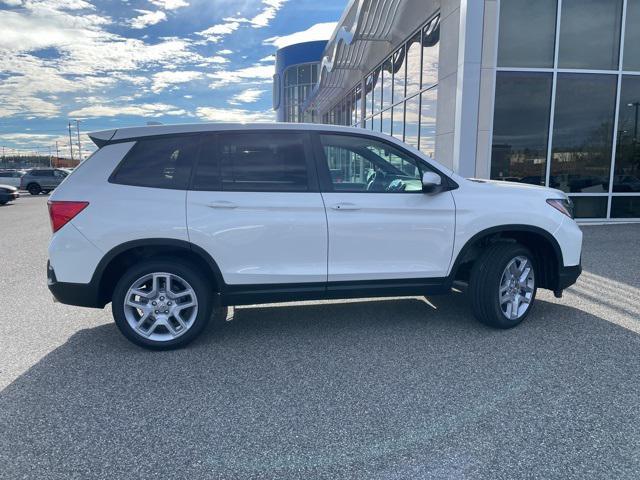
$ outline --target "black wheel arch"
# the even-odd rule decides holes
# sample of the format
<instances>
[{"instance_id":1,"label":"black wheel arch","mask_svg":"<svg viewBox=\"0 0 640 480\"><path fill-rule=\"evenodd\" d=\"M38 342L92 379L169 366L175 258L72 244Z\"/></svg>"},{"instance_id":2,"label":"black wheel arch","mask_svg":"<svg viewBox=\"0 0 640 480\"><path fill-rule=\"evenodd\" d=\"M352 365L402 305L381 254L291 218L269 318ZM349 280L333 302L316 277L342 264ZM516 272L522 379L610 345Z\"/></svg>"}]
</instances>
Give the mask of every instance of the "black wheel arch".
<instances>
[{"instance_id":1,"label":"black wheel arch","mask_svg":"<svg viewBox=\"0 0 640 480\"><path fill-rule=\"evenodd\" d=\"M452 283L456 280L465 280L471 266L487 245L497 241L514 241L522 244L529 248L534 256L538 267L538 287L554 290L558 288L560 269L564 266L562 251L558 242L552 234L543 228L529 225L515 224L506 224L488 228L477 233L468 240L458 254L453 264L449 277Z\"/></svg>"},{"instance_id":2,"label":"black wheel arch","mask_svg":"<svg viewBox=\"0 0 640 480\"><path fill-rule=\"evenodd\" d=\"M122 273L137 261L150 258L172 256L190 261L197 267L214 283L213 287L219 292L225 288L225 283L220 269L215 260L202 248L190 242L184 240L165 238L146 238L125 242L111 249L101 260L95 270L90 283L96 287L98 300L101 307L107 304L111 299L115 285Z\"/></svg>"}]
</instances>

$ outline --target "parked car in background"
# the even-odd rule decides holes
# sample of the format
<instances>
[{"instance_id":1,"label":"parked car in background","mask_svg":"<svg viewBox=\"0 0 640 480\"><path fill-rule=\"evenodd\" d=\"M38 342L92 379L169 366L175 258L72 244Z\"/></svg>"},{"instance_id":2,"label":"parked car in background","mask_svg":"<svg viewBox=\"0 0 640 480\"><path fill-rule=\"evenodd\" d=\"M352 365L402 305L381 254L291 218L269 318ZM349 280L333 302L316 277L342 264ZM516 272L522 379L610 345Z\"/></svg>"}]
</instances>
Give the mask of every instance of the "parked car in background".
<instances>
[{"instance_id":1,"label":"parked car in background","mask_svg":"<svg viewBox=\"0 0 640 480\"><path fill-rule=\"evenodd\" d=\"M20 187L21 178L25 172L20 170L10 169L0 170L0 184L12 186L16 187Z\"/></svg>"},{"instance_id":2,"label":"parked car in background","mask_svg":"<svg viewBox=\"0 0 640 480\"><path fill-rule=\"evenodd\" d=\"M130 341L149 348L175 348L195 339L209 321L223 322L225 306L315 299L378 296L414 296L450 292L454 282L468 283L471 308L481 322L499 328L513 328L529 315L538 288L550 289L558 296L579 277L582 234L572 216L572 204L565 193L544 187L505 182L465 179L393 137L358 128L301 124L215 124L127 128L90 134L99 149L48 201L53 235L49 248L48 287L60 303L101 308L111 301L115 323Z\"/></svg>"},{"instance_id":3,"label":"parked car in background","mask_svg":"<svg viewBox=\"0 0 640 480\"><path fill-rule=\"evenodd\" d=\"M19 198L19 193L17 187L9 185L0 184L0 205L4 205L9 202L10 202Z\"/></svg>"},{"instance_id":4,"label":"parked car in background","mask_svg":"<svg viewBox=\"0 0 640 480\"><path fill-rule=\"evenodd\" d=\"M33 169L27 172L21 179L20 188L27 190L32 195L37 195L41 193L48 193L57 187L69 174L64 169Z\"/></svg>"}]
</instances>

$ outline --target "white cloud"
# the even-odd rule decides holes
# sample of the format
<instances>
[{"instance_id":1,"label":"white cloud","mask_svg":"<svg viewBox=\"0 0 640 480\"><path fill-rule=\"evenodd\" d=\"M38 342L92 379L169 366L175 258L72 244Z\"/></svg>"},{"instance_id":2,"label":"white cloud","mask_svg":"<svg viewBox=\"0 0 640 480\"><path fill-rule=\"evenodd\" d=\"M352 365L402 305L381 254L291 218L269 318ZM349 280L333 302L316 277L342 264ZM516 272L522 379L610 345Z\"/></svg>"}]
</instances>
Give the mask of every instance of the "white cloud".
<instances>
[{"instance_id":1,"label":"white cloud","mask_svg":"<svg viewBox=\"0 0 640 480\"><path fill-rule=\"evenodd\" d=\"M279 48L298 43L310 41L323 40L329 40L338 22L327 22L325 23L318 23L305 30L282 36L276 36L266 39L263 43L267 45L273 45Z\"/></svg>"},{"instance_id":2,"label":"white cloud","mask_svg":"<svg viewBox=\"0 0 640 480\"><path fill-rule=\"evenodd\" d=\"M189 6L189 3L183 0L149 0L152 4L156 6L165 10L174 10L180 8Z\"/></svg>"},{"instance_id":3,"label":"white cloud","mask_svg":"<svg viewBox=\"0 0 640 480\"><path fill-rule=\"evenodd\" d=\"M207 76L213 80L210 84L210 88L215 89L233 84L244 83L267 83L271 81L274 73L274 65L256 65L236 70L222 70L208 74Z\"/></svg>"},{"instance_id":4,"label":"white cloud","mask_svg":"<svg viewBox=\"0 0 640 480\"><path fill-rule=\"evenodd\" d=\"M129 22L132 28L137 29L142 29L148 26L154 25L166 20L167 18L166 13L162 11L134 10L142 15L132 18Z\"/></svg>"},{"instance_id":5,"label":"white cloud","mask_svg":"<svg viewBox=\"0 0 640 480\"><path fill-rule=\"evenodd\" d=\"M1 0L2 2L3 3L11 7L15 7L23 5L22 4L22 0Z\"/></svg>"},{"instance_id":6,"label":"white cloud","mask_svg":"<svg viewBox=\"0 0 640 480\"><path fill-rule=\"evenodd\" d=\"M146 104L112 105L95 105L84 107L68 113L70 117L84 118L93 117L111 117L125 115L147 117L158 117L166 115L177 116L187 115L189 113L184 110L174 106L162 103L144 103Z\"/></svg>"},{"instance_id":7,"label":"white cloud","mask_svg":"<svg viewBox=\"0 0 640 480\"><path fill-rule=\"evenodd\" d=\"M222 49L224 50L219 50L217 53L220 55L228 55L233 53L233 51L228 49Z\"/></svg>"},{"instance_id":8,"label":"white cloud","mask_svg":"<svg viewBox=\"0 0 640 480\"><path fill-rule=\"evenodd\" d=\"M205 41L212 43L216 43L220 41L223 37L232 33L239 28L240 22L238 19L224 18L225 23L216 24L202 31L196 32L197 35L204 37Z\"/></svg>"},{"instance_id":9,"label":"white cloud","mask_svg":"<svg viewBox=\"0 0 640 480\"><path fill-rule=\"evenodd\" d=\"M171 71L164 71L153 74L153 81L151 89L154 93L158 93L170 86L178 84L187 83L203 77L203 73L198 71L192 71L175 70Z\"/></svg>"},{"instance_id":10,"label":"white cloud","mask_svg":"<svg viewBox=\"0 0 640 480\"><path fill-rule=\"evenodd\" d=\"M243 91L237 94L233 95L229 101L229 103L233 105L237 105L241 103L252 103L257 101L266 91L262 89L251 88Z\"/></svg>"},{"instance_id":11,"label":"white cloud","mask_svg":"<svg viewBox=\"0 0 640 480\"><path fill-rule=\"evenodd\" d=\"M252 122L272 122L274 118L273 112L269 111L251 111L243 109L232 108L198 107L195 114L202 119L213 122L239 122L243 123Z\"/></svg>"},{"instance_id":12,"label":"white cloud","mask_svg":"<svg viewBox=\"0 0 640 480\"><path fill-rule=\"evenodd\" d=\"M254 28L260 28L268 26L271 20L275 17L277 13L282 7L287 0L261 0L264 7L262 11L250 20L251 23Z\"/></svg>"}]
</instances>

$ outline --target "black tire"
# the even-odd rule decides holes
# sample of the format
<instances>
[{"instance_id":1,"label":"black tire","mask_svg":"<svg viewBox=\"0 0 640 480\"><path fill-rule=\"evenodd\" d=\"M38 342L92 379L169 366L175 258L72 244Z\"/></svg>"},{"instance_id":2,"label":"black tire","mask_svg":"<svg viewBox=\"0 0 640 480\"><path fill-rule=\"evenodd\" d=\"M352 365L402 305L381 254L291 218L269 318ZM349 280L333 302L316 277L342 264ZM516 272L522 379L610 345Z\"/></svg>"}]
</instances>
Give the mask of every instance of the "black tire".
<instances>
[{"instance_id":1,"label":"black tire","mask_svg":"<svg viewBox=\"0 0 640 480\"><path fill-rule=\"evenodd\" d=\"M145 260L131 267L121 278L116 285L112 299L112 309L113 317L117 326L123 335L134 344L153 350L169 350L184 347L196 338L206 327L212 317L213 305L213 298L211 286L197 266L180 259L163 258ZM164 341L158 341L143 337L132 328L126 317L124 302L129 289L137 279L154 272L164 272L176 275L187 282L194 290L198 303L196 316L192 325L187 331L176 338Z\"/></svg>"},{"instance_id":2,"label":"black tire","mask_svg":"<svg viewBox=\"0 0 640 480\"><path fill-rule=\"evenodd\" d=\"M503 329L513 328L525 320L532 310L537 290L536 262L530 251L525 247L517 243L497 242L487 248L483 254L477 259L472 268L469 289L473 312L476 318L484 324L493 327ZM504 270L511 260L519 256L526 257L533 269L534 277L534 285L532 295L527 309L521 316L515 319L509 319L503 311L499 299L500 284Z\"/></svg>"},{"instance_id":3,"label":"black tire","mask_svg":"<svg viewBox=\"0 0 640 480\"><path fill-rule=\"evenodd\" d=\"M8 201L0 200L0 206L2 205L6 205L4 204L8 203Z\"/></svg>"},{"instance_id":4,"label":"black tire","mask_svg":"<svg viewBox=\"0 0 640 480\"><path fill-rule=\"evenodd\" d=\"M38 195L40 194L42 190L39 184L35 183L32 183L27 186L27 188L28 192L32 195Z\"/></svg>"}]
</instances>

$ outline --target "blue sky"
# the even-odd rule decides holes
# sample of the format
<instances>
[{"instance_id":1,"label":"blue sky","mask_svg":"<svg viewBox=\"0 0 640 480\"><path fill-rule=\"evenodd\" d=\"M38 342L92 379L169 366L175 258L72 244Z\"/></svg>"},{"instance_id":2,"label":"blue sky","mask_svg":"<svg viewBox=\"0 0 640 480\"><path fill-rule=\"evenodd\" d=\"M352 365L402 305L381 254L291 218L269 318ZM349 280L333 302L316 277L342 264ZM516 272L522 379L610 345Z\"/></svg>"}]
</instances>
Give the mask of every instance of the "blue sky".
<instances>
[{"instance_id":1,"label":"blue sky","mask_svg":"<svg viewBox=\"0 0 640 480\"><path fill-rule=\"evenodd\" d=\"M274 119L271 107L271 79L273 72L273 53L277 47L300 40L328 38L348 0L0 0L0 144L8 148L45 151L58 140L62 154L68 154L67 121L80 118L82 132L101 129L144 124L148 121L179 123L207 121L268 121ZM92 147L83 134L83 147Z\"/></svg>"}]
</instances>

